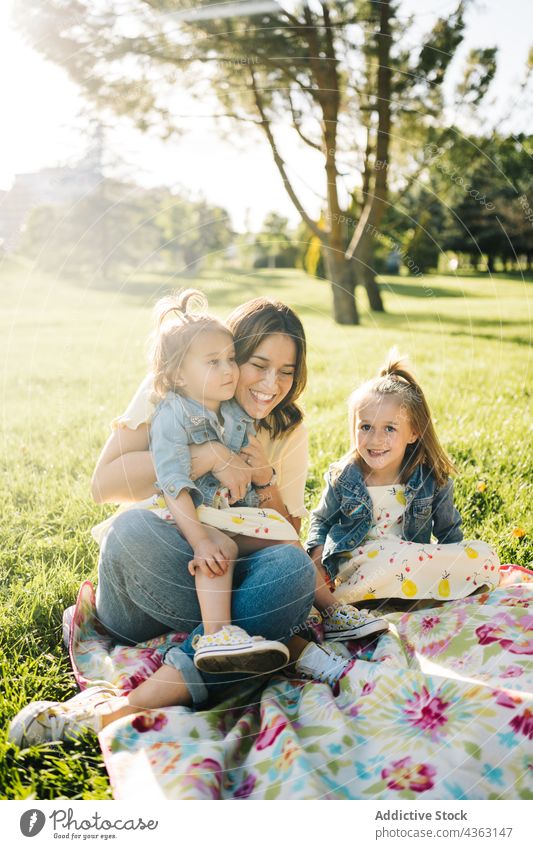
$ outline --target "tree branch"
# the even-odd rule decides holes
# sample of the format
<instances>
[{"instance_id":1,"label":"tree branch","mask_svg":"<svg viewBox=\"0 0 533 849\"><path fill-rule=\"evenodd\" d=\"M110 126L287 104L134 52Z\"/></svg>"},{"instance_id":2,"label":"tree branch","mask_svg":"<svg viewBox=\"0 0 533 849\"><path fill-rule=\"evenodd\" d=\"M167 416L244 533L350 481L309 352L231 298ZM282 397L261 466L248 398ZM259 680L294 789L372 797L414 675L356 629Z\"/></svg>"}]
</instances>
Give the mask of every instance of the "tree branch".
<instances>
[{"instance_id":1,"label":"tree branch","mask_svg":"<svg viewBox=\"0 0 533 849\"><path fill-rule=\"evenodd\" d=\"M392 72L389 62L391 44L390 29L390 19L392 12L389 0L382 0L380 7L380 29L377 35L378 83L377 101L378 124L375 148L374 175L374 190L370 193L370 188L359 219L346 253L346 258L351 260L358 248L363 241L366 228L370 226L378 226L382 217L387 196L388 153L391 127L391 111L390 100Z\"/></svg>"},{"instance_id":2,"label":"tree branch","mask_svg":"<svg viewBox=\"0 0 533 849\"><path fill-rule=\"evenodd\" d=\"M303 132L296 113L291 95L289 90L288 94L288 98L294 127L300 137L307 145L323 154L322 146L308 138Z\"/></svg>"},{"instance_id":3,"label":"tree branch","mask_svg":"<svg viewBox=\"0 0 533 849\"><path fill-rule=\"evenodd\" d=\"M290 198L300 215L307 225L313 234L323 241L327 237L327 232L318 226L305 209L296 194L288 177L284 162L280 155L274 139L269 121L267 117L259 90L257 86L255 77L252 67L250 70L252 88L256 105L261 118L263 128L272 151L275 163L282 178L283 183Z\"/></svg>"}]
</instances>

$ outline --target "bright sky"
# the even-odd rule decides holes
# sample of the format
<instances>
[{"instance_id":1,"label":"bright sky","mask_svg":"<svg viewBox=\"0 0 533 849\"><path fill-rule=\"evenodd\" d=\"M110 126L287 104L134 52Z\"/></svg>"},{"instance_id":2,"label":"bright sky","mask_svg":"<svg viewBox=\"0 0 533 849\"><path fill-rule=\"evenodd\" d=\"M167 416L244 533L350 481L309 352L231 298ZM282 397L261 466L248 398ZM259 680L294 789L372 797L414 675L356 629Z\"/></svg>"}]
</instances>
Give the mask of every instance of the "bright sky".
<instances>
[{"instance_id":1,"label":"bright sky","mask_svg":"<svg viewBox=\"0 0 533 849\"><path fill-rule=\"evenodd\" d=\"M269 211L276 210L296 222L297 216L286 194L265 142L260 135L246 136L241 128L236 129L235 141L222 143L209 118L201 117L183 122L188 131L183 139L163 142L152 140L125 126L107 136L112 156L125 164L120 170L122 176L134 178L146 185L166 185L177 190L182 187L228 209L238 229L242 229L247 219L255 230ZM26 44L10 23L8 3L0 4L0 79L11 82L0 89L0 112L3 120L0 163L0 189L9 189L16 173L38 170L43 167L76 162L86 149L87 139L79 128L84 109L83 97L62 69L46 61ZM497 115L506 111L517 96L529 49L533 44L533 4L522 0L477 0L467 15L467 36L455 63L473 46L499 46L499 70L489 95L498 101L491 109ZM306 189L312 170L313 152L303 154L293 146L291 175L312 213L317 215L319 204L312 186ZM422 32L429 28L434 17L455 8L457 0L403 0L400 13L415 12L417 25ZM526 111L517 109L512 127L514 131L532 131ZM191 114L192 108L184 99L184 113Z\"/></svg>"}]
</instances>

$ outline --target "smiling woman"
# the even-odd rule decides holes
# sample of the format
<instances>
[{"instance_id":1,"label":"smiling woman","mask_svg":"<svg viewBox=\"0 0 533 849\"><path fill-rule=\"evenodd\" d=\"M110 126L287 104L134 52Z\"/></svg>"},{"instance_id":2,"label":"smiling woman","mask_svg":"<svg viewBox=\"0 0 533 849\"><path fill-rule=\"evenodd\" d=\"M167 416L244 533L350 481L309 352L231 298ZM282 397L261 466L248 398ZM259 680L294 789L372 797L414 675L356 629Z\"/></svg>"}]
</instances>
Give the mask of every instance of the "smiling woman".
<instances>
[{"instance_id":1,"label":"smiling woman","mask_svg":"<svg viewBox=\"0 0 533 849\"><path fill-rule=\"evenodd\" d=\"M301 547L286 543L262 548L253 537L247 550L238 535L238 556L227 549L237 547L233 539L218 540L225 562L232 561L231 625L222 626L256 635L242 665L224 676L216 664L219 647L212 642L216 634L198 630L203 617L195 585L196 544L178 530L182 516L175 514L176 525L147 509L131 509L115 517L102 541L96 604L99 621L118 642L134 644L171 631L197 634L167 650L162 667L125 697L111 689L90 688L67 703L36 703L25 708L11 723L10 739L19 744L67 738L81 729L97 731L117 718L145 709L176 705L200 706L221 695L231 682L238 684L245 673L262 673L284 665L290 655L284 643L304 624L313 602L315 583L314 565ZM192 428L211 426L214 434L205 444L187 445L188 462L192 467L191 482L209 473L228 489L235 502L252 486L268 519L275 510L298 531L304 511L304 492L307 469L307 434L302 423L302 413L296 402L306 383L306 338L299 318L286 305L261 298L248 302L233 312L226 325L233 336L240 372L235 398L223 403L239 406L241 418L222 423L214 411L196 412L187 420ZM92 486L99 500L136 501L156 492L154 467L148 448L149 423L154 415L152 402L153 374L144 381L124 415L115 421L115 428L99 458ZM202 639L215 665L205 670L194 653ZM242 440L244 426L255 426L259 434ZM240 445L227 447L227 440L240 437ZM234 659L241 658L241 644L235 647ZM187 493L195 490L195 483L189 484ZM220 647L227 653L227 641Z\"/></svg>"},{"instance_id":2,"label":"smiling woman","mask_svg":"<svg viewBox=\"0 0 533 849\"><path fill-rule=\"evenodd\" d=\"M259 344L248 360L241 365L239 385L236 392L236 397L239 402L255 418L263 421L287 395L293 384L297 358L296 345L291 337L278 333L269 336Z\"/></svg>"}]
</instances>

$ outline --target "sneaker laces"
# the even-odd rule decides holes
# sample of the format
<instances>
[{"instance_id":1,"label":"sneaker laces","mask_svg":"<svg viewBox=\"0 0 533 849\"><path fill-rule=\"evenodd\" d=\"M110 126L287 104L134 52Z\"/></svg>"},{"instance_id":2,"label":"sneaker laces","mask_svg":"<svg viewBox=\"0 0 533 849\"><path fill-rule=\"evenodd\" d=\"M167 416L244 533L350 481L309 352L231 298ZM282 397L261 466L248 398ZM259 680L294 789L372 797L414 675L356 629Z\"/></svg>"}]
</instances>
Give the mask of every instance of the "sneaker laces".
<instances>
[{"instance_id":1,"label":"sneaker laces","mask_svg":"<svg viewBox=\"0 0 533 849\"><path fill-rule=\"evenodd\" d=\"M341 671L346 668L346 667L350 662L349 660L341 655L336 653L331 647L322 644L322 647L326 653L330 656L332 663L335 665L330 675L334 675L340 666ZM332 682L328 681L328 683L334 683L338 680L338 674Z\"/></svg>"},{"instance_id":2,"label":"sneaker laces","mask_svg":"<svg viewBox=\"0 0 533 849\"><path fill-rule=\"evenodd\" d=\"M69 708L68 702L61 705L59 710L52 708L49 715L48 723L54 739L62 739L66 729L71 728L71 736L86 730L100 731L101 725L101 715L107 713L111 702L118 698L118 692L111 690L103 689L94 693L88 703ZM95 698L100 695L99 701Z\"/></svg>"},{"instance_id":3,"label":"sneaker laces","mask_svg":"<svg viewBox=\"0 0 533 849\"><path fill-rule=\"evenodd\" d=\"M36 723L47 730L47 737L52 741L57 741L67 739L74 739L84 730L96 730L89 722L85 727L80 721L84 717L70 714L67 710L61 710L59 713L52 709L44 722L41 718L44 714L40 714L35 720Z\"/></svg>"},{"instance_id":4,"label":"sneaker laces","mask_svg":"<svg viewBox=\"0 0 533 849\"><path fill-rule=\"evenodd\" d=\"M322 659L320 670L316 667L310 666L309 671L307 671L297 664L297 671L305 677L316 678L332 686L338 681L341 674L350 662L349 660L335 653L332 648L323 644L315 644L317 650L321 651ZM319 671L319 676L313 675Z\"/></svg>"},{"instance_id":5,"label":"sneaker laces","mask_svg":"<svg viewBox=\"0 0 533 849\"><path fill-rule=\"evenodd\" d=\"M259 635L250 636L250 635L238 626L231 626L224 626L216 632L210 635L200 634L195 635L191 644L194 649L196 649L201 639L207 636L215 637L225 631L229 634L230 640L228 641L223 641L222 644L233 645L243 643L253 642L256 643L265 641L265 638ZM216 645L219 644L217 640L213 640L211 644Z\"/></svg>"},{"instance_id":6,"label":"sneaker laces","mask_svg":"<svg viewBox=\"0 0 533 849\"><path fill-rule=\"evenodd\" d=\"M370 613L368 609L360 609L350 605L351 610L342 609L338 611L338 616L342 619L353 619L359 623L364 623L370 620L371 621L377 618L374 614Z\"/></svg>"}]
</instances>

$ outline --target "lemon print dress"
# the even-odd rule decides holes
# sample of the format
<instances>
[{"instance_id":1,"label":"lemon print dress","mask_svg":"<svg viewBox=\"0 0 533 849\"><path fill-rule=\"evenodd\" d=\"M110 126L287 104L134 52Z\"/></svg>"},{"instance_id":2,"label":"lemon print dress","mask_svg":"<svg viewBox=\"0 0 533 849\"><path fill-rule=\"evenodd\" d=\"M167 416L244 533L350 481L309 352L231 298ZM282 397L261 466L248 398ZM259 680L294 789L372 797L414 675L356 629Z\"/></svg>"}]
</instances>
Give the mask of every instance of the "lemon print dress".
<instances>
[{"instance_id":1,"label":"lemon print dress","mask_svg":"<svg viewBox=\"0 0 533 849\"><path fill-rule=\"evenodd\" d=\"M499 582L499 562L496 552L486 543L479 541L466 541L450 544L420 544L402 539L403 524L406 501L404 487L400 485L367 487L373 506L373 524L363 543L341 557L334 596L343 603L354 603L374 598L459 599L467 596L483 585L492 590Z\"/></svg>"}]
</instances>

